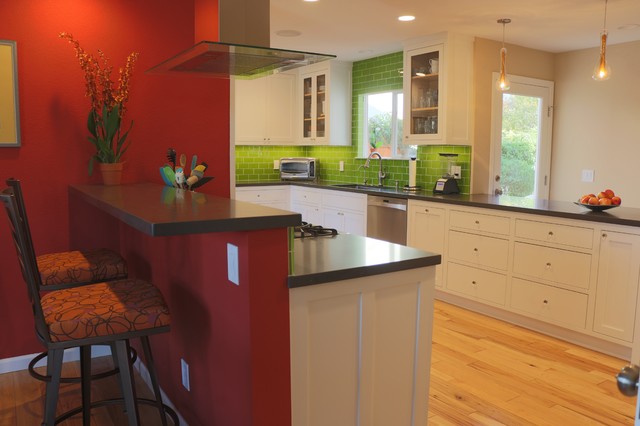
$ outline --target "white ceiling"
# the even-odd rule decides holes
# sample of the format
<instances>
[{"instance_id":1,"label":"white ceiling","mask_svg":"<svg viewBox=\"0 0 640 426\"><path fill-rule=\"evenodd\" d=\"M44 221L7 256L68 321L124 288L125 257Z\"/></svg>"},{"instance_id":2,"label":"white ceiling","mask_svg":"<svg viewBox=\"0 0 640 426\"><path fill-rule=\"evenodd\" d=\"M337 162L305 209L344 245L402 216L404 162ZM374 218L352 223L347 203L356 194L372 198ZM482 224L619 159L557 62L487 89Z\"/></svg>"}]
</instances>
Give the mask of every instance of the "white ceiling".
<instances>
[{"instance_id":1,"label":"white ceiling","mask_svg":"<svg viewBox=\"0 0 640 426\"><path fill-rule=\"evenodd\" d=\"M271 47L308 51L338 55L338 59L350 61L360 60L402 50L403 41L443 31L450 31L500 41L502 37L502 25L495 22L500 18L509 18L513 21L506 26L506 42L549 52L562 52L599 46L599 34L603 25L605 0L364 0L319 0L313 3L300 0L271 0ZM607 25L610 45L640 39L640 0L609 0L607 11ZM283 37L275 34L282 30L298 30L302 35L295 37ZM405 23L399 22L396 17L407 14L416 15L416 21ZM635 27L629 29L623 28L630 25Z\"/></svg>"}]
</instances>

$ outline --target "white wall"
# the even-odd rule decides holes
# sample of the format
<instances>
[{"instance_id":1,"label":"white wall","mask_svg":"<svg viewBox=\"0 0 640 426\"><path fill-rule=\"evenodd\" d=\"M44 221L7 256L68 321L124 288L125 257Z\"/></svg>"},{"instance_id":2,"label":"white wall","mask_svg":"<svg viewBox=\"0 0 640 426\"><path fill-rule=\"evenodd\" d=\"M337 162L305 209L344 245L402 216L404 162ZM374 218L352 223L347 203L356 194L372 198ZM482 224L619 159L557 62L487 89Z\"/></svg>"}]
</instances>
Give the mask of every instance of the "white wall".
<instances>
[{"instance_id":1,"label":"white wall","mask_svg":"<svg viewBox=\"0 0 640 426\"><path fill-rule=\"evenodd\" d=\"M623 198L623 205L640 208L640 41L608 46L607 57L612 70L611 79L599 83L590 78L598 56L598 49L590 49L558 54L555 59L555 103L550 198L557 200L576 200L582 193L597 192L609 187ZM581 169L595 169L595 181L591 183L581 182Z\"/></svg>"}]
</instances>

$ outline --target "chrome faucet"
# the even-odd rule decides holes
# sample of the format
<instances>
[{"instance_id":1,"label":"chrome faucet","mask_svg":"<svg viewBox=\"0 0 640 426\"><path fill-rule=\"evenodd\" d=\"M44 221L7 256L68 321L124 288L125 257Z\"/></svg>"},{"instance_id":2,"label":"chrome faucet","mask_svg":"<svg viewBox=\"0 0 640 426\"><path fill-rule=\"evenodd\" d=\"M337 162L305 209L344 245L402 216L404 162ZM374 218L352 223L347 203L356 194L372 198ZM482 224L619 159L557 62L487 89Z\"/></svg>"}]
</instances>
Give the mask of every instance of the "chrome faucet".
<instances>
[{"instance_id":1,"label":"chrome faucet","mask_svg":"<svg viewBox=\"0 0 640 426\"><path fill-rule=\"evenodd\" d=\"M382 159L381 155L377 152L375 151L371 153L370 154L363 165L364 169L370 168L369 167L371 159L376 155L379 160L378 181L378 186L382 187L382 181L385 177L386 179L386 174L383 170L383 166Z\"/></svg>"}]
</instances>

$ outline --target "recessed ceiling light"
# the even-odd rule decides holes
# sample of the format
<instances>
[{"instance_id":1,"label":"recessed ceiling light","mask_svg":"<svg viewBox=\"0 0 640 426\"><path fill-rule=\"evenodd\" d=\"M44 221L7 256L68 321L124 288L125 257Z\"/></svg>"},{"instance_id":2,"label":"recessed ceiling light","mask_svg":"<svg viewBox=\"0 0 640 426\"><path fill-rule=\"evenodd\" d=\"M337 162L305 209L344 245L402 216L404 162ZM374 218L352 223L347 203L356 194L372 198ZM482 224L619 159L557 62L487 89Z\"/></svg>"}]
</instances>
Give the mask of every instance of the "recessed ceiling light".
<instances>
[{"instance_id":1,"label":"recessed ceiling light","mask_svg":"<svg viewBox=\"0 0 640 426\"><path fill-rule=\"evenodd\" d=\"M276 32L276 35L283 37L296 37L301 35L301 32L297 30L287 29L285 30L280 30Z\"/></svg>"},{"instance_id":2,"label":"recessed ceiling light","mask_svg":"<svg viewBox=\"0 0 640 426\"><path fill-rule=\"evenodd\" d=\"M398 19L400 21L407 22L415 20L415 16L411 15L402 15L404 16L399 16Z\"/></svg>"}]
</instances>

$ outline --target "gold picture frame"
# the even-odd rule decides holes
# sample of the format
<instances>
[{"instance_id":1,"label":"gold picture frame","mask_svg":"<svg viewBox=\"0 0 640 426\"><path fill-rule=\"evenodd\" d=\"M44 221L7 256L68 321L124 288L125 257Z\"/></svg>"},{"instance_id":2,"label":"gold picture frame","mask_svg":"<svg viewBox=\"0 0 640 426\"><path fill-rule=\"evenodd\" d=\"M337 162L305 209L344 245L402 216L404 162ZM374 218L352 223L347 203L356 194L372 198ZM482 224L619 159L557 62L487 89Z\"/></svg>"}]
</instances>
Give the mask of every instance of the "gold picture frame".
<instances>
[{"instance_id":1,"label":"gold picture frame","mask_svg":"<svg viewBox=\"0 0 640 426\"><path fill-rule=\"evenodd\" d=\"M18 93L17 61L16 46L16 41L0 40L0 147L17 147L21 146Z\"/></svg>"}]
</instances>

